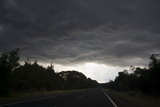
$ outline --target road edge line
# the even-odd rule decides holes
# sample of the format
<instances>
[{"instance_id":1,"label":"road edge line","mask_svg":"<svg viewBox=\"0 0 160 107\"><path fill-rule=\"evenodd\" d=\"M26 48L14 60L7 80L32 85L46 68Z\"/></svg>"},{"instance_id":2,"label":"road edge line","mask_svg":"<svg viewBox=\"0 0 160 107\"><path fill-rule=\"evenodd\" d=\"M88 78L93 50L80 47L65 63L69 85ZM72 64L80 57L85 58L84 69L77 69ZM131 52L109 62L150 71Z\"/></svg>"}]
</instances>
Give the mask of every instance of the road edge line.
<instances>
[{"instance_id":1,"label":"road edge line","mask_svg":"<svg viewBox=\"0 0 160 107\"><path fill-rule=\"evenodd\" d=\"M118 107L114 102L104 90L102 89L103 92L112 103L114 106L114 107Z\"/></svg>"}]
</instances>

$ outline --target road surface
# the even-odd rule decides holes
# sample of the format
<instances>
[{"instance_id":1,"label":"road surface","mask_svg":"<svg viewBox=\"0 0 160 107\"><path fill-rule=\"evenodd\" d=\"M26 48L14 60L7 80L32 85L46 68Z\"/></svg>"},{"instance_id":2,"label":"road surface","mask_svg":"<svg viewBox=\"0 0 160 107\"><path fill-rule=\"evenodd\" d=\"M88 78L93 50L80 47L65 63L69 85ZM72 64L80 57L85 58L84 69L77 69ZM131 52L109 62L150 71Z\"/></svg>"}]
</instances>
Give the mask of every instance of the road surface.
<instances>
[{"instance_id":1,"label":"road surface","mask_svg":"<svg viewBox=\"0 0 160 107\"><path fill-rule=\"evenodd\" d=\"M67 94L54 96L53 96L42 98L36 99L20 102L4 105L0 105L0 107L116 107L116 105L114 105L114 103L101 88L94 88L96 89L91 89L84 91Z\"/></svg>"}]
</instances>

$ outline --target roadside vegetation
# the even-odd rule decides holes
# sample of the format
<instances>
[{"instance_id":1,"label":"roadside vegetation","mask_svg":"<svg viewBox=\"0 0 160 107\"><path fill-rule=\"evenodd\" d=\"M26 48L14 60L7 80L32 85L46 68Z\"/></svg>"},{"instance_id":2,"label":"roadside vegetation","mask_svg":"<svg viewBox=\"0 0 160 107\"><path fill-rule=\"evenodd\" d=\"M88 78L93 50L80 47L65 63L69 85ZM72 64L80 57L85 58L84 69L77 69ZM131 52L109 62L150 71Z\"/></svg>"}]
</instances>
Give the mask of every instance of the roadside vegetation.
<instances>
[{"instance_id":1,"label":"roadside vegetation","mask_svg":"<svg viewBox=\"0 0 160 107\"><path fill-rule=\"evenodd\" d=\"M15 101L13 100L20 100L21 98L22 101L28 99L29 97L29 101L31 99L37 98L41 98L42 96L42 98L46 96L47 98L47 96L56 95L67 94L77 92L84 91L87 89L72 89L68 90L59 90L45 91L47 90L43 91L45 90L41 91L43 90L35 91L28 91L14 92L11 94L5 97L0 97L0 102L5 102L10 101L17 102Z\"/></svg>"},{"instance_id":2,"label":"roadside vegetation","mask_svg":"<svg viewBox=\"0 0 160 107\"><path fill-rule=\"evenodd\" d=\"M123 71L118 73L118 75L114 81L110 81L109 83L103 84L103 87L106 88L123 92L128 92L133 91L131 92L141 93L154 96L160 96L160 63L160 54L152 54L150 57L151 60L148 67L147 68L143 68L131 66L130 69L130 73L126 70Z\"/></svg>"},{"instance_id":3,"label":"roadside vegetation","mask_svg":"<svg viewBox=\"0 0 160 107\"><path fill-rule=\"evenodd\" d=\"M126 92L122 92L113 90L107 90L107 92L108 92L113 96L118 99L119 103L124 104L123 107L129 107L127 106L133 107L131 106L136 107L160 107L160 97L150 96L152 95L148 95L141 93L137 93L132 91L128 92L130 91ZM126 103L127 102L131 105L127 105ZM119 100L120 99L122 100Z\"/></svg>"},{"instance_id":4,"label":"roadside vegetation","mask_svg":"<svg viewBox=\"0 0 160 107\"><path fill-rule=\"evenodd\" d=\"M28 58L25 62L24 65L20 65L19 61L20 57L19 49L18 49L11 51L2 53L0 57L0 97L12 96L12 95L16 93L23 94L33 92L32 94L35 92L54 92L56 93L60 91L52 91L55 90L67 90L80 89L84 89L91 88L99 86L98 85L97 81L91 79L86 77L85 75L80 72L76 71L64 71L57 73L55 72L54 67L52 64L46 68L38 64L37 60L34 61L36 62L31 62Z\"/></svg>"},{"instance_id":5,"label":"roadside vegetation","mask_svg":"<svg viewBox=\"0 0 160 107\"><path fill-rule=\"evenodd\" d=\"M5 97L0 97L0 105L9 104L15 103L18 102L22 102L27 101L40 99L43 98L41 99L45 98L43 99L48 98L54 96L64 95L68 94L72 94L76 92L81 92L86 90L88 89L71 89L69 90L58 90L46 91L48 90L44 91L45 90L41 91L43 90L37 91L27 91L15 92Z\"/></svg>"},{"instance_id":6,"label":"roadside vegetation","mask_svg":"<svg viewBox=\"0 0 160 107\"><path fill-rule=\"evenodd\" d=\"M153 54L150 56L150 60L149 65L147 68L142 68L138 67L130 66L130 70L125 70L121 72L119 72L117 77L116 77L114 81L111 81L107 83L102 84L103 88L107 89L108 92L115 96L119 97L119 99L123 99L125 101L131 102L130 106L131 105L133 104L137 107L160 107L160 54Z\"/></svg>"}]
</instances>

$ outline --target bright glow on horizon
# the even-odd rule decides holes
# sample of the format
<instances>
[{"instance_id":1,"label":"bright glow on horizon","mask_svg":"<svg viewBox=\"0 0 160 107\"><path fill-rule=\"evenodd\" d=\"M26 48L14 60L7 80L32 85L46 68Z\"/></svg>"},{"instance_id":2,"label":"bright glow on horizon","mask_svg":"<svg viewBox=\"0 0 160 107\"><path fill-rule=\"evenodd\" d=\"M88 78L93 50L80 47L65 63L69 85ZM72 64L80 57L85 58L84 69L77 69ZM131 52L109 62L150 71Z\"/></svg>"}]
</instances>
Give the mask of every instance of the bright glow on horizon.
<instances>
[{"instance_id":1,"label":"bright glow on horizon","mask_svg":"<svg viewBox=\"0 0 160 107\"><path fill-rule=\"evenodd\" d=\"M74 70L81 72L88 78L90 78L94 80L96 80L100 83L110 82L108 81L113 80L115 79L115 78L118 74L118 72L123 71L125 69L129 69L127 68L116 66L117 67L112 66L108 66L104 64L92 63L88 62L90 63L79 64L71 66L69 66L58 64L54 64L54 66L55 72L59 72L63 71ZM45 67L50 66L50 64L48 63L43 63L39 62L37 63Z\"/></svg>"},{"instance_id":2,"label":"bright glow on horizon","mask_svg":"<svg viewBox=\"0 0 160 107\"><path fill-rule=\"evenodd\" d=\"M55 66L55 71L57 72L71 70L75 70L81 72L89 78L92 78L90 79L96 80L100 83L110 82L108 81L112 80L116 79L115 78L118 74L118 72L122 71L127 68L120 67L108 66L104 64L90 63L84 63L86 64L77 65L79 64L72 66L66 66L58 64L53 65Z\"/></svg>"}]
</instances>

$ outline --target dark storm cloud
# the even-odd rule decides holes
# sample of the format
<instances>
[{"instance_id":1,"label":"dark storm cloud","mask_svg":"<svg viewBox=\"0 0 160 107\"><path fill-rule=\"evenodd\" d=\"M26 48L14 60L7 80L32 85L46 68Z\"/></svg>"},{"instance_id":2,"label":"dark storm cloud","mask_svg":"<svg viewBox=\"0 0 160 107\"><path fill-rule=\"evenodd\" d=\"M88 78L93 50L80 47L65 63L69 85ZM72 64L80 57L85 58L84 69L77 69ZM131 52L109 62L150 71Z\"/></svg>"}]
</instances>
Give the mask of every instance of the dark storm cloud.
<instances>
[{"instance_id":1,"label":"dark storm cloud","mask_svg":"<svg viewBox=\"0 0 160 107\"><path fill-rule=\"evenodd\" d=\"M134 0L132 1L126 0L59 0L0 0L0 51L8 50L20 47L23 58L36 58L42 61L55 61L56 63L67 64L71 64L87 62L94 62L107 64L111 65L126 66L133 64L134 65L144 65L148 63L148 58L150 54L154 53L159 52L160 40L160 0Z\"/></svg>"}]
</instances>

